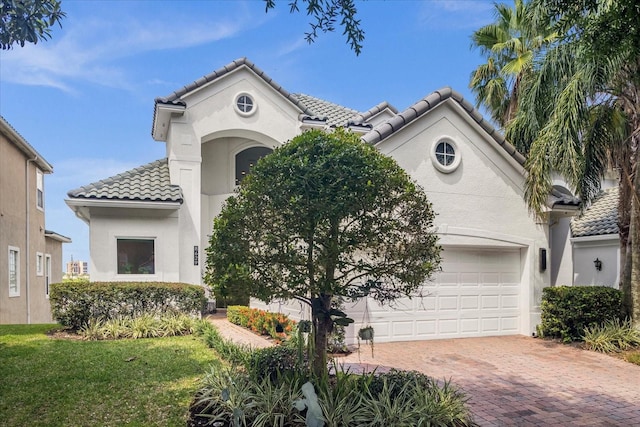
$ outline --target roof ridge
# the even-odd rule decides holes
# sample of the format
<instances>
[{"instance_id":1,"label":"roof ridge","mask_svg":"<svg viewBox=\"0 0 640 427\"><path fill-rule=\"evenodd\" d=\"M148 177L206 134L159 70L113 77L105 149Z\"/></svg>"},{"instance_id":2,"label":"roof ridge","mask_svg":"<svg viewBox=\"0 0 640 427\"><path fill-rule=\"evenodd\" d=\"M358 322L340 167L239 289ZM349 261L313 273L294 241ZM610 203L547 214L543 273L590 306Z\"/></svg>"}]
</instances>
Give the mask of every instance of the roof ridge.
<instances>
[{"instance_id":1,"label":"roof ridge","mask_svg":"<svg viewBox=\"0 0 640 427\"><path fill-rule=\"evenodd\" d=\"M453 89L448 85L431 93L415 103L402 112L378 126L366 134L362 136L363 141L372 144L376 144L415 120L442 103L450 99L456 101L468 114L490 137L521 165L523 166L525 162L525 157L515 149L493 125L483 118L482 114L468 101L458 92Z\"/></svg>"}]
</instances>

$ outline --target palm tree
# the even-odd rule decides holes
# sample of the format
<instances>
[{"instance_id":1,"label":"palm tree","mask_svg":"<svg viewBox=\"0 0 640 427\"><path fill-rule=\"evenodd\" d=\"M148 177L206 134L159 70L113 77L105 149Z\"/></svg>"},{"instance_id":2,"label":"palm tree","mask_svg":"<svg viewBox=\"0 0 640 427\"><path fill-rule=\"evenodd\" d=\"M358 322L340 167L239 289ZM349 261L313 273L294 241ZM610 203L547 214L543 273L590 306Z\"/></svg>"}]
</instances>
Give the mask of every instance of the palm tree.
<instances>
[{"instance_id":1,"label":"palm tree","mask_svg":"<svg viewBox=\"0 0 640 427\"><path fill-rule=\"evenodd\" d=\"M472 36L472 47L480 49L481 54L488 60L471 73L470 87L477 97L476 107L485 106L495 122L503 127L514 118L517 110L521 79L532 71L535 57L549 44L555 40L557 34L547 25L535 25L528 17L528 4L523 0L514 0L513 9L505 4L495 4L495 22L476 30Z\"/></svg>"},{"instance_id":2,"label":"palm tree","mask_svg":"<svg viewBox=\"0 0 640 427\"><path fill-rule=\"evenodd\" d=\"M592 2L581 8L562 0L535 0L530 11L533 20L538 16L554 16L560 33L565 35L556 43L549 47L543 58L522 81L517 115L507 128L507 138L528 150L526 188L527 201L531 210L539 216L544 216L543 209L551 187L551 171L562 174L587 204L599 191L601 179L605 172L612 167L620 172L619 229L624 266L620 284L636 327L640 327L640 191L640 173L636 173L636 162L640 140L640 28L637 23L635 0L619 0L615 2Z\"/></svg>"}]
</instances>

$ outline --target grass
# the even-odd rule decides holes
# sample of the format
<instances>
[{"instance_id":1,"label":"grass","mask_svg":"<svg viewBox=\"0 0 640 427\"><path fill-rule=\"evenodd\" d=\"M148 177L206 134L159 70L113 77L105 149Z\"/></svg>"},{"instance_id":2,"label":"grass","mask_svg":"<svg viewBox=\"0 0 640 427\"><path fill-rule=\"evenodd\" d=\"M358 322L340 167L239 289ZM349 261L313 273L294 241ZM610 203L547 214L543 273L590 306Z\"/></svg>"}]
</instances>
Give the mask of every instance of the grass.
<instances>
[{"instance_id":1,"label":"grass","mask_svg":"<svg viewBox=\"0 0 640 427\"><path fill-rule=\"evenodd\" d=\"M1 325L0 333L0 426L98 426L185 426L189 405L199 385L200 376L218 361L214 352L208 349L202 339L193 336L115 341L90 341L55 339L45 334L57 325Z\"/></svg>"}]
</instances>

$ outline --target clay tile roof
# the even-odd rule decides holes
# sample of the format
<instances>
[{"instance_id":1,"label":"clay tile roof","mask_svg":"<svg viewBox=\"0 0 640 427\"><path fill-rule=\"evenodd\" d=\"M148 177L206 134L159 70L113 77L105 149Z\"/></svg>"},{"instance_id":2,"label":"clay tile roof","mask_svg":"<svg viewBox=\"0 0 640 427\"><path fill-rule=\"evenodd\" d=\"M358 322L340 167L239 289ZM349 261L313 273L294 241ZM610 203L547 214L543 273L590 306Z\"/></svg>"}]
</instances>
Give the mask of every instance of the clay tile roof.
<instances>
[{"instance_id":1,"label":"clay tile roof","mask_svg":"<svg viewBox=\"0 0 640 427\"><path fill-rule=\"evenodd\" d=\"M585 210L579 218L574 218L571 222L571 227L572 237L581 237L601 235L616 234L619 232L617 222L618 218L618 187L603 190L593 201L590 207Z\"/></svg>"},{"instance_id":2,"label":"clay tile roof","mask_svg":"<svg viewBox=\"0 0 640 427\"><path fill-rule=\"evenodd\" d=\"M377 126L371 131L364 135L361 139L370 144L377 144L421 116L447 100L451 99L458 103L469 115L476 122L513 158L521 165L524 165L525 159L512 145L508 143L502 135L475 109L471 103L464 99L460 93L448 87L445 87L435 91L389 120Z\"/></svg>"},{"instance_id":3,"label":"clay tile roof","mask_svg":"<svg viewBox=\"0 0 640 427\"><path fill-rule=\"evenodd\" d=\"M171 185L168 164L168 160L165 158L99 181L68 192L69 197L79 199L142 201L163 202L175 202L182 203L183 199L180 187L176 185Z\"/></svg>"},{"instance_id":4,"label":"clay tile roof","mask_svg":"<svg viewBox=\"0 0 640 427\"><path fill-rule=\"evenodd\" d=\"M308 111L312 112L312 116L324 118L329 126L346 126L351 121L360 116L359 112L355 110L333 103L311 96L303 94L294 94L294 97L298 99L302 105L304 105Z\"/></svg>"}]
</instances>

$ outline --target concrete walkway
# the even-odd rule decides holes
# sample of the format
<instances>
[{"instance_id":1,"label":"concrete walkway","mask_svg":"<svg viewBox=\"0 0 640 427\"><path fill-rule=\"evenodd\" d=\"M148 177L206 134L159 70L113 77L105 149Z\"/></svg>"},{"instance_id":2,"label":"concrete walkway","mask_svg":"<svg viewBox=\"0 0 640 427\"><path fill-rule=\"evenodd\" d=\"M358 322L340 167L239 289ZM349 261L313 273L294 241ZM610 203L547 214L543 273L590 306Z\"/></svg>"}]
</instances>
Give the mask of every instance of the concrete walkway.
<instances>
[{"instance_id":1,"label":"concrete walkway","mask_svg":"<svg viewBox=\"0 0 640 427\"><path fill-rule=\"evenodd\" d=\"M373 358L369 346L363 346L360 351L338 360L347 367L369 370L378 365L386 369L392 367L405 370L416 370L438 379L450 379L467 394L475 422L482 426L640 426L640 367L609 356L551 342L522 336L421 341L375 344ZM228 322L220 316L212 320L224 335L236 341L257 347L270 345L270 342Z\"/></svg>"}]
</instances>

